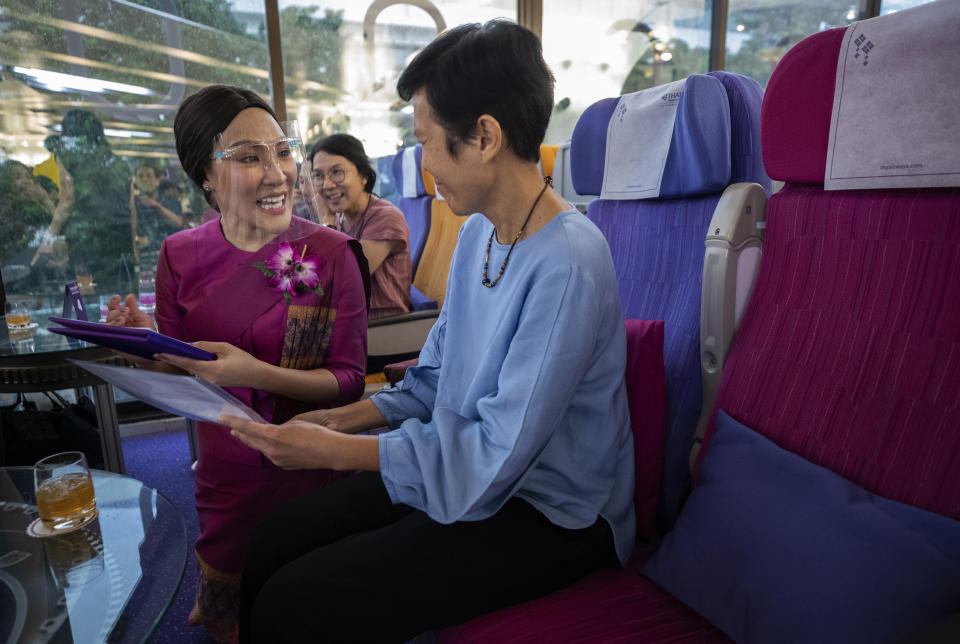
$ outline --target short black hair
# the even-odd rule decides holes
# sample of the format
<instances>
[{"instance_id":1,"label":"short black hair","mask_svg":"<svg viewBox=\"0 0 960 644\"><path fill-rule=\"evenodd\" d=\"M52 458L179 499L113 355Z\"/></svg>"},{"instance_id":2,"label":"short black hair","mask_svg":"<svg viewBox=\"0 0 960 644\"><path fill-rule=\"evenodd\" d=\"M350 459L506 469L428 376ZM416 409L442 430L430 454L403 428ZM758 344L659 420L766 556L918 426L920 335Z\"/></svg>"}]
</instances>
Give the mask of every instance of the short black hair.
<instances>
[{"instance_id":1,"label":"short black hair","mask_svg":"<svg viewBox=\"0 0 960 644\"><path fill-rule=\"evenodd\" d=\"M362 142L352 135L339 133L327 136L319 140L312 148L309 155L311 163L318 152L345 157L356 167L361 176L367 179L363 189L371 194L376 180L377 174L365 152Z\"/></svg>"},{"instance_id":2,"label":"short black hair","mask_svg":"<svg viewBox=\"0 0 960 644\"><path fill-rule=\"evenodd\" d=\"M261 97L253 91L229 85L211 85L200 90L183 101L177 111L174 123L175 144L180 162L187 176L202 190L213 149L215 138L224 131L242 110L253 107L262 109L278 120L273 108ZM211 194L204 192L204 196L209 204L216 207Z\"/></svg>"},{"instance_id":3,"label":"short black hair","mask_svg":"<svg viewBox=\"0 0 960 644\"><path fill-rule=\"evenodd\" d=\"M453 155L459 141L467 140L474 135L478 117L484 114L492 115L500 124L509 147L519 157L534 162L540 159L539 149L546 132L553 106L554 78L543 58L541 42L533 32L510 21L497 18L482 25L478 23L460 25L440 35L418 54L402 73L396 89L401 98L408 101L421 88L425 89L427 101L446 133L448 147Z\"/></svg>"}]
</instances>

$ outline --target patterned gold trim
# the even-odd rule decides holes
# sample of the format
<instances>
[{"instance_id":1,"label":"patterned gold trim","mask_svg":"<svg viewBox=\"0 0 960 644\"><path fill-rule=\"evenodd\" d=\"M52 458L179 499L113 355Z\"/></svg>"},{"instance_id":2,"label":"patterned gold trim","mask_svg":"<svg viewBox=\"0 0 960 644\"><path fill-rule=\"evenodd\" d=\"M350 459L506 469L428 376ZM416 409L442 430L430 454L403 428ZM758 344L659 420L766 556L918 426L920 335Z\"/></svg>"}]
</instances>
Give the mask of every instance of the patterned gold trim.
<instances>
[{"instance_id":1,"label":"patterned gold trim","mask_svg":"<svg viewBox=\"0 0 960 644\"><path fill-rule=\"evenodd\" d=\"M284 368L306 370L320 368L324 363L336 317L336 310L326 307L315 307L291 305L288 310L286 330L280 366Z\"/></svg>"}]
</instances>

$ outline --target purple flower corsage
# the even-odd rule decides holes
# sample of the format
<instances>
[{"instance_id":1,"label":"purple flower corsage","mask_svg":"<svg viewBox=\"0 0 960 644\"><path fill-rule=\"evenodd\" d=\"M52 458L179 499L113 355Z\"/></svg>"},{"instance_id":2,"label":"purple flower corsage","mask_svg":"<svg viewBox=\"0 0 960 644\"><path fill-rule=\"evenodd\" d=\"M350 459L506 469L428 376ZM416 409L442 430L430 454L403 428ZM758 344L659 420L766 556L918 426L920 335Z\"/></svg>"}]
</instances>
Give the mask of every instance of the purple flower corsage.
<instances>
[{"instance_id":1,"label":"purple flower corsage","mask_svg":"<svg viewBox=\"0 0 960 644\"><path fill-rule=\"evenodd\" d=\"M322 296L324 292L320 284L319 270L320 258L316 253L306 257L307 245L301 247L298 258L295 249L287 242L282 242L279 247L278 251L265 262L256 262L252 265L268 277L274 290L283 293L286 305L289 306L293 296L308 291Z\"/></svg>"}]
</instances>

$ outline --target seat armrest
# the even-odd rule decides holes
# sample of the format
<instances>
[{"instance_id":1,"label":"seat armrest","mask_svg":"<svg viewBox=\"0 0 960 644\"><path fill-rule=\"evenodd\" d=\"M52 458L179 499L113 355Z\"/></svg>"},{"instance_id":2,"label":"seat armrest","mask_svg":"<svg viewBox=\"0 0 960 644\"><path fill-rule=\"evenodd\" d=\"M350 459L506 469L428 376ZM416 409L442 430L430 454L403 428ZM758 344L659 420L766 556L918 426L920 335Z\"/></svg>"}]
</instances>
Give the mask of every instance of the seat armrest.
<instances>
[{"instance_id":1,"label":"seat armrest","mask_svg":"<svg viewBox=\"0 0 960 644\"><path fill-rule=\"evenodd\" d=\"M384 372L391 386L395 385L402 380L408 367L414 366L418 364L418 359L414 358L406 361L385 365Z\"/></svg>"},{"instance_id":2,"label":"seat armrest","mask_svg":"<svg viewBox=\"0 0 960 644\"><path fill-rule=\"evenodd\" d=\"M417 354L422 347L430 331L439 315L439 310L418 311L398 316L371 320L368 324L368 357L381 356L398 356L404 354Z\"/></svg>"},{"instance_id":3,"label":"seat armrest","mask_svg":"<svg viewBox=\"0 0 960 644\"><path fill-rule=\"evenodd\" d=\"M743 182L730 185L725 190L715 209L706 237L701 300L700 345L702 387L702 405L690 462L692 467L710 415L733 339L751 294L759 266L765 223L767 196L760 184Z\"/></svg>"}]
</instances>

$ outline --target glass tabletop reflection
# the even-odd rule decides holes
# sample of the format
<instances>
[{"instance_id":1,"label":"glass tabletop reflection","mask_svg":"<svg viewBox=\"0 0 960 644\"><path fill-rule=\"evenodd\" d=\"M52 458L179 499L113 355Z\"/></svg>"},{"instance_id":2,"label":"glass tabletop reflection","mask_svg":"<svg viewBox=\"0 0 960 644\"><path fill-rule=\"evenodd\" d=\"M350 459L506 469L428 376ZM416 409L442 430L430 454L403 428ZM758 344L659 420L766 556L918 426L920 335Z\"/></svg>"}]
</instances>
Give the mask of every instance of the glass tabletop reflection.
<instances>
[{"instance_id":1,"label":"glass tabletop reflection","mask_svg":"<svg viewBox=\"0 0 960 644\"><path fill-rule=\"evenodd\" d=\"M47 331L50 326L60 326L49 321L51 316L60 316L63 311L59 308L46 308L32 311L30 328L20 331L15 331L8 329L5 318L0 327L0 357L6 356L49 353L63 351L67 351L96 346Z\"/></svg>"},{"instance_id":2,"label":"glass tabletop reflection","mask_svg":"<svg viewBox=\"0 0 960 644\"><path fill-rule=\"evenodd\" d=\"M143 642L150 637L175 596L183 574L189 547L184 522L172 505L158 492L129 477L91 469L99 515L90 525L70 533L40 539L27 535L27 528L37 516L34 493L33 467L0 468L0 642L54 642L58 643Z\"/></svg>"}]
</instances>

